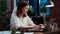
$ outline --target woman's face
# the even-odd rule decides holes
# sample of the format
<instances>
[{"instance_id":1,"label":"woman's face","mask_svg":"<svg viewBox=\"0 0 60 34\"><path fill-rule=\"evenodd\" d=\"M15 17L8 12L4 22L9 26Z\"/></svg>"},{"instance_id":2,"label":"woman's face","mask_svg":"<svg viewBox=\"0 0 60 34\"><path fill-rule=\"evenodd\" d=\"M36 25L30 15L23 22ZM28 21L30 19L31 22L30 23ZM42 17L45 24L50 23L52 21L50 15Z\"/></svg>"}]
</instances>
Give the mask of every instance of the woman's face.
<instances>
[{"instance_id":1,"label":"woman's face","mask_svg":"<svg viewBox=\"0 0 60 34\"><path fill-rule=\"evenodd\" d=\"M26 14L29 8L29 6L26 6L22 8L22 14Z\"/></svg>"}]
</instances>

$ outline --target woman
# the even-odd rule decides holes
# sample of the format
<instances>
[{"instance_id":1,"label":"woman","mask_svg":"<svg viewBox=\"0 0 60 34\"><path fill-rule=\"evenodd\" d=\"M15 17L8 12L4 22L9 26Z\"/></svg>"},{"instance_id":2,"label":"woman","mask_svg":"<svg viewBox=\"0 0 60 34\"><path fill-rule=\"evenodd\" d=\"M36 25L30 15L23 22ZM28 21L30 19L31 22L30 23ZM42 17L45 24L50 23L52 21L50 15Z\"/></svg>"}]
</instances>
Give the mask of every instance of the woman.
<instances>
[{"instance_id":1,"label":"woman","mask_svg":"<svg viewBox=\"0 0 60 34\"><path fill-rule=\"evenodd\" d=\"M40 26L34 24L32 20L31 20L27 14L27 12L29 8L29 4L25 1L21 1L19 2L18 2L17 6L13 11L13 12L11 16L11 23L10 23L11 25L11 29L15 28L18 29L28 29L26 28L30 29L34 29L32 28L37 29L41 28L40 27Z\"/></svg>"}]
</instances>

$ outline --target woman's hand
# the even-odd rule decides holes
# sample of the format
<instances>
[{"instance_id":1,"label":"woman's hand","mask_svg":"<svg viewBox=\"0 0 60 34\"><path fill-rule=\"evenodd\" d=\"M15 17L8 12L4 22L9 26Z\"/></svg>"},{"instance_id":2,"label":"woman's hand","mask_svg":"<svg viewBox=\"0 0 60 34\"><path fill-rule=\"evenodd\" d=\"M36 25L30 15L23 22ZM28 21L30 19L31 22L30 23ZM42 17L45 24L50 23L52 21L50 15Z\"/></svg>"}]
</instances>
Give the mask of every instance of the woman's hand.
<instances>
[{"instance_id":1,"label":"woman's hand","mask_svg":"<svg viewBox=\"0 0 60 34\"><path fill-rule=\"evenodd\" d=\"M45 28L45 25L41 24L39 24L40 28Z\"/></svg>"}]
</instances>

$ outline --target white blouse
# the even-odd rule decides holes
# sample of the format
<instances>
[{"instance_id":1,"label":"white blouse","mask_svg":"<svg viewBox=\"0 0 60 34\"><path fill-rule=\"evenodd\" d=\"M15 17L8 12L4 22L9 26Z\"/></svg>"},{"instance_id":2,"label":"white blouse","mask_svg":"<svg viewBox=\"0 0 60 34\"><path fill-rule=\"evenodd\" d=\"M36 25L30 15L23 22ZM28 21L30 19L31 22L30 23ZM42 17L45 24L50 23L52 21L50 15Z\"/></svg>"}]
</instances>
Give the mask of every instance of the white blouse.
<instances>
[{"instance_id":1,"label":"white blouse","mask_svg":"<svg viewBox=\"0 0 60 34\"><path fill-rule=\"evenodd\" d=\"M17 30L20 26L24 26L35 25L31 19L30 19L28 15L26 17L22 18L20 16L20 18L16 16L16 12L17 8L15 8L12 13L11 17L10 24L11 29L16 28Z\"/></svg>"}]
</instances>

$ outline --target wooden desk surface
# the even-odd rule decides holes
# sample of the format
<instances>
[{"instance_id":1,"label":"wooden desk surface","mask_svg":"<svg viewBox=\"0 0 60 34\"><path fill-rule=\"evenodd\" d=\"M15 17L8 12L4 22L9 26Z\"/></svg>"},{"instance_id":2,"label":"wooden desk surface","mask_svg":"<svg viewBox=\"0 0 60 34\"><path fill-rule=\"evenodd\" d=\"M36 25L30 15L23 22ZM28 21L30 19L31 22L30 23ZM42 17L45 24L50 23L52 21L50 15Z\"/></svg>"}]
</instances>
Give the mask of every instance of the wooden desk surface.
<instances>
[{"instance_id":1,"label":"wooden desk surface","mask_svg":"<svg viewBox=\"0 0 60 34\"><path fill-rule=\"evenodd\" d=\"M49 31L44 32L40 31L31 31L29 32L34 32L34 34L60 34L60 28L59 28L57 29L56 29Z\"/></svg>"}]
</instances>

